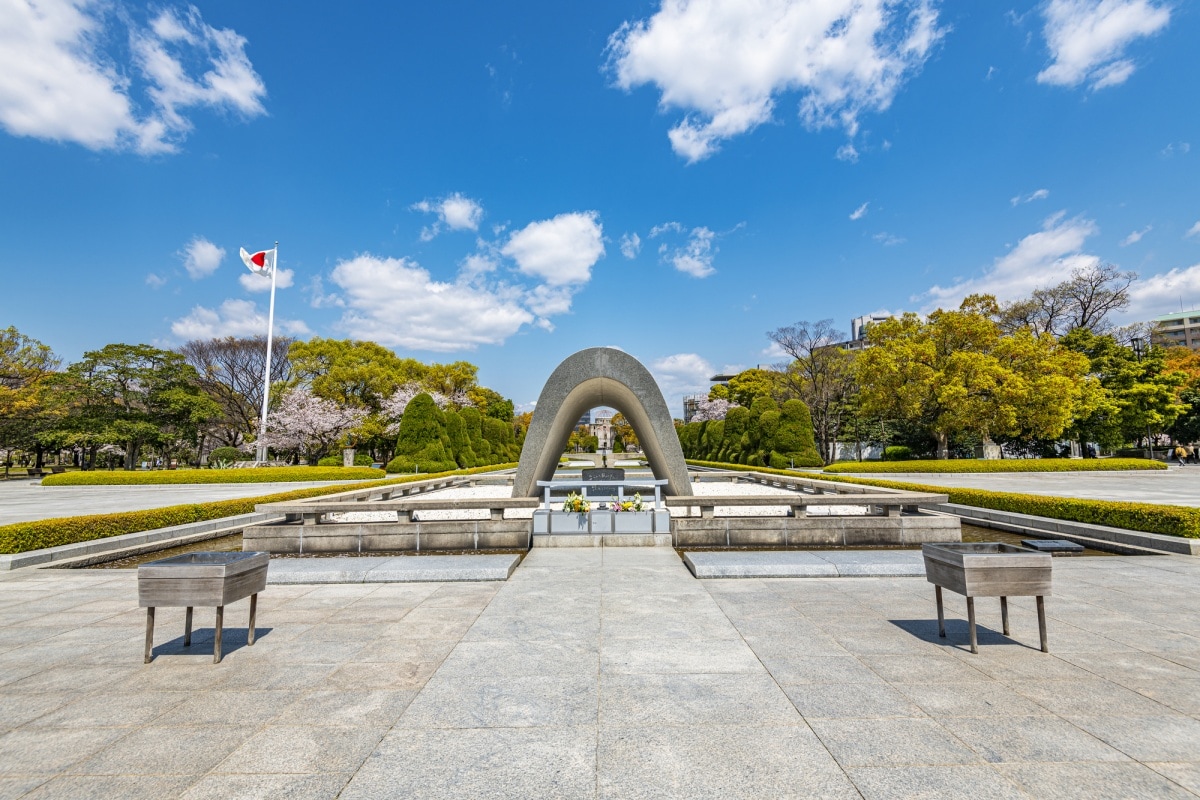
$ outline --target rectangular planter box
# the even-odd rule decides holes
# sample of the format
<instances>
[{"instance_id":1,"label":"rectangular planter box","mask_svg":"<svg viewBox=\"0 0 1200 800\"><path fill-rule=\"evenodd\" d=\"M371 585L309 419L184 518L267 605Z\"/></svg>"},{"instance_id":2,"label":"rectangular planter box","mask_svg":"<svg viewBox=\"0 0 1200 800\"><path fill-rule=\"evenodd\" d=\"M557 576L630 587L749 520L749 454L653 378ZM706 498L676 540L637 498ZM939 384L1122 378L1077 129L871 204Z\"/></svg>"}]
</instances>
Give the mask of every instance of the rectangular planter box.
<instances>
[{"instance_id":1,"label":"rectangular planter box","mask_svg":"<svg viewBox=\"0 0 1200 800\"><path fill-rule=\"evenodd\" d=\"M588 514L572 512L551 511L549 515L549 533L590 533Z\"/></svg>"},{"instance_id":2,"label":"rectangular planter box","mask_svg":"<svg viewBox=\"0 0 1200 800\"><path fill-rule=\"evenodd\" d=\"M138 569L139 606L144 607L173 606L206 606L221 607L265 589L269 559L268 554L257 552L198 552L173 557L141 565Z\"/></svg>"},{"instance_id":3,"label":"rectangular planter box","mask_svg":"<svg viewBox=\"0 0 1200 800\"><path fill-rule=\"evenodd\" d=\"M613 533L653 533L653 511L631 511L629 512L620 512L612 514L613 522Z\"/></svg>"}]
</instances>

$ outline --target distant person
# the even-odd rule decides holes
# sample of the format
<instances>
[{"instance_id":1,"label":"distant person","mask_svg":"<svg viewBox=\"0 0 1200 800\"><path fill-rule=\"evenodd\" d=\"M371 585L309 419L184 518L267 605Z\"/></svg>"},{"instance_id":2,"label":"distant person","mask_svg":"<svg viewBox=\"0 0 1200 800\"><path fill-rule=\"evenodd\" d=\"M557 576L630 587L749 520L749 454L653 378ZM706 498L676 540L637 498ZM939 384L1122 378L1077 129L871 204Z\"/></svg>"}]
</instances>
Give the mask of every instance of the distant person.
<instances>
[{"instance_id":1,"label":"distant person","mask_svg":"<svg viewBox=\"0 0 1200 800\"><path fill-rule=\"evenodd\" d=\"M1196 458L1196 451L1195 447L1191 444L1187 444L1185 447L1186 455L1186 461L1190 463L1194 463Z\"/></svg>"},{"instance_id":2,"label":"distant person","mask_svg":"<svg viewBox=\"0 0 1200 800\"><path fill-rule=\"evenodd\" d=\"M1187 453L1185 449L1182 445L1177 445L1174 450L1175 457L1180 466L1184 466Z\"/></svg>"}]
</instances>

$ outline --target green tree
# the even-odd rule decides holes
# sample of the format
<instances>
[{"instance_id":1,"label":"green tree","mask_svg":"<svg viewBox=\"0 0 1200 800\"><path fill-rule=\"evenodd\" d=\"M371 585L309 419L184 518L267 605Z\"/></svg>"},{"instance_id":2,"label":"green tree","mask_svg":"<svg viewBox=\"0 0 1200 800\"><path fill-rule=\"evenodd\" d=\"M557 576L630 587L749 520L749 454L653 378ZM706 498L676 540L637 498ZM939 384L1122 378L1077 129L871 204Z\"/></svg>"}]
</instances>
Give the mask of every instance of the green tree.
<instances>
[{"instance_id":1,"label":"green tree","mask_svg":"<svg viewBox=\"0 0 1200 800\"><path fill-rule=\"evenodd\" d=\"M56 389L58 373L61 361L48 346L37 340L23 335L14 326L0 331L0 448L5 451L4 464L6 476L11 459L9 452L13 447L36 450L37 466L41 466L41 449L37 436L48 428L58 414L60 393Z\"/></svg>"},{"instance_id":2,"label":"green tree","mask_svg":"<svg viewBox=\"0 0 1200 800\"><path fill-rule=\"evenodd\" d=\"M132 469L144 445L156 445L164 457L169 457L188 443L195 443L201 428L220 416L221 408L200 388L198 372L179 354L145 345L110 344L99 350L86 352L82 360L69 366L65 391L70 395L71 411L56 433L60 439L89 449L88 463L92 462L99 444L121 444L125 451L125 469Z\"/></svg>"},{"instance_id":3,"label":"green tree","mask_svg":"<svg viewBox=\"0 0 1200 800\"><path fill-rule=\"evenodd\" d=\"M778 395L781 389L779 376L776 372L754 368L743 371L730 379L728 386L729 400L747 408L751 406L756 397L774 397Z\"/></svg>"},{"instance_id":4,"label":"green tree","mask_svg":"<svg viewBox=\"0 0 1200 800\"><path fill-rule=\"evenodd\" d=\"M325 339L315 337L307 342L293 342L288 352L292 365L292 382L308 385L314 395L345 405L369 409L373 413L379 412L383 403L400 387L409 383L423 383L430 368L415 359L398 357L392 350L370 341Z\"/></svg>"},{"instance_id":5,"label":"green tree","mask_svg":"<svg viewBox=\"0 0 1200 800\"><path fill-rule=\"evenodd\" d=\"M1005 336L996 321L1000 311L991 296L969 296L957 311L935 311L924 321L912 314L875 323L867 329L868 348L856 355L855 370L865 413L883 417L927 420L936 439L939 457L949 457L949 439L960 433L971 432L986 442L991 434L1023 434L1039 438L1056 437L1069 427L1088 395L1088 361L1078 353L1058 343L1049 335L1036 336L1025 327Z\"/></svg>"},{"instance_id":6,"label":"green tree","mask_svg":"<svg viewBox=\"0 0 1200 800\"><path fill-rule=\"evenodd\" d=\"M1116 447L1126 442L1137 440L1147 432L1158 433L1168 429L1188 408L1179 398L1179 393L1186 386L1187 374L1183 369L1168 369L1166 349L1155 345L1139 360L1132 348L1121 345L1111 335L1099 335L1085 328L1077 328L1061 339L1062 345L1088 358L1090 372L1097 377L1101 388L1091 399L1089 407L1077 416L1073 431L1085 441L1094 441L1105 447Z\"/></svg>"}]
</instances>

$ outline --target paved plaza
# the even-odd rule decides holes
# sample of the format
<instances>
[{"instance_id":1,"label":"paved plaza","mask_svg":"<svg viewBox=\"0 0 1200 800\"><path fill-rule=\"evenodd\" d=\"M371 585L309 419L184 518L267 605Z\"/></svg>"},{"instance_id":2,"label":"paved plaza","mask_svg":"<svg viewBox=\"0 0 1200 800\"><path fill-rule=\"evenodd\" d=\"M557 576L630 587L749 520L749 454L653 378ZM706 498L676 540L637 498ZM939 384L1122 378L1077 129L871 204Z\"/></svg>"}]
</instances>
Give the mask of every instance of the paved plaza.
<instances>
[{"instance_id":1,"label":"paved plaza","mask_svg":"<svg viewBox=\"0 0 1200 800\"><path fill-rule=\"evenodd\" d=\"M113 513L240 498L255 497L307 488L329 486L332 482L300 482L110 486L42 486L40 482L28 480L0 481L0 525L51 518ZM356 483L352 481L337 481L332 484Z\"/></svg>"},{"instance_id":2,"label":"paved plaza","mask_svg":"<svg viewBox=\"0 0 1200 800\"><path fill-rule=\"evenodd\" d=\"M142 664L144 612L136 607L135 572L25 570L0 578L0 797L592 798L1195 797L1200 791L1200 562L1182 556L1056 559L1054 595L1048 601L1051 655L1039 653L1032 597L1012 599L1012 638L1000 636L998 602L979 601L980 654L968 654L962 597L947 595L949 639L937 639L932 587L920 577L695 580L671 549L533 549L508 582L270 586L259 600L259 641L245 647L245 601L227 608L224 662L211 664L211 610L199 610L192 654L182 651L182 609L160 609L154 663Z\"/></svg>"}]
</instances>

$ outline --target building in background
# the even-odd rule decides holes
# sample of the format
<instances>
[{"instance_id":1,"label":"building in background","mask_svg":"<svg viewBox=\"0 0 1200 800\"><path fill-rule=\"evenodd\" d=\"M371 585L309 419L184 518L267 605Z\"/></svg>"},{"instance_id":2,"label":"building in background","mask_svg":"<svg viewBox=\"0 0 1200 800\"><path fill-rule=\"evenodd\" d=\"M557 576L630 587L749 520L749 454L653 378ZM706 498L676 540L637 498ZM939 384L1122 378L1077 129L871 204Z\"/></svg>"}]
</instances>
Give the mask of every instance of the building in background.
<instances>
[{"instance_id":1,"label":"building in background","mask_svg":"<svg viewBox=\"0 0 1200 800\"><path fill-rule=\"evenodd\" d=\"M1189 310L1163 315L1150 320L1153 327L1152 339L1154 343L1167 346L1185 346L1194 350L1200 350L1200 310Z\"/></svg>"}]
</instances>

